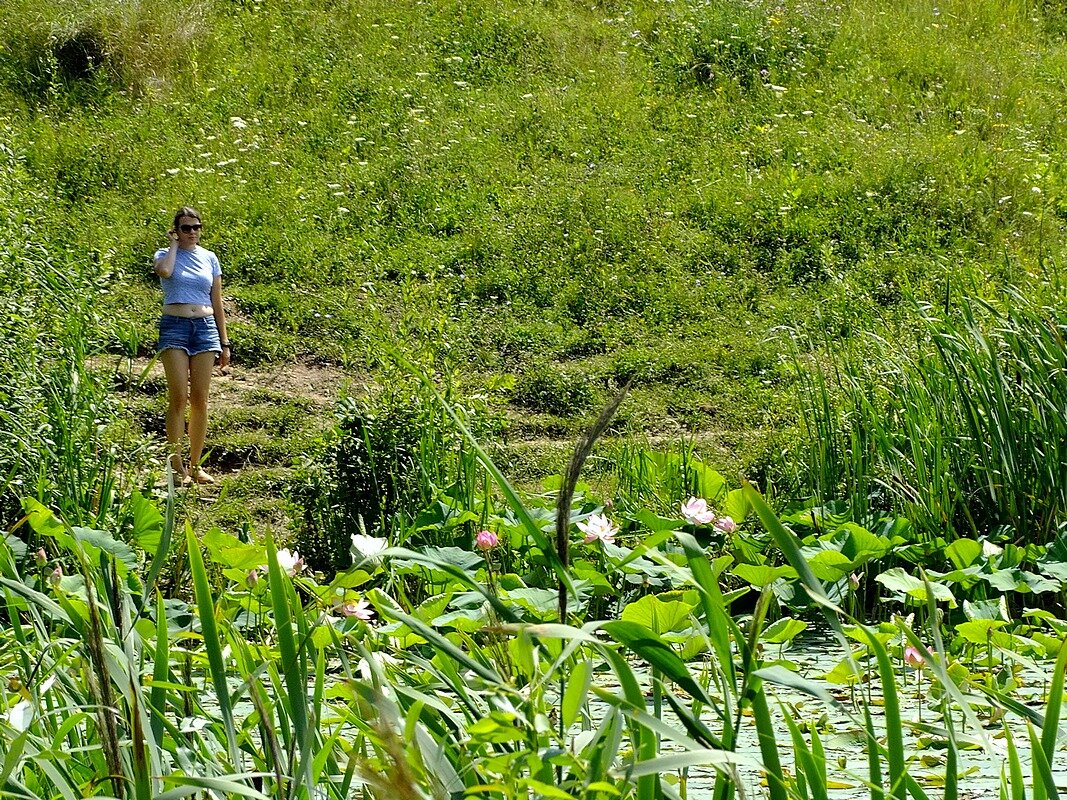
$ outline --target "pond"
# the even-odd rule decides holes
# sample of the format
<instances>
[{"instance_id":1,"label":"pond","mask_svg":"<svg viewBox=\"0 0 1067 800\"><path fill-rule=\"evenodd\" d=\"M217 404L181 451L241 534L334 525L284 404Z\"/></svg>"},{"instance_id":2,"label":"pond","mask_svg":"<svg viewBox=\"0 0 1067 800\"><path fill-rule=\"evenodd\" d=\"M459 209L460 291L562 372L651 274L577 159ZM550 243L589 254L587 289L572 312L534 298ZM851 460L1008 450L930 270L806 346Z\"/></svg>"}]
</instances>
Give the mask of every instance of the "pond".
<instances>
[{"instance_id":1,"label":"pond","mask_svg":"<svg viewBox=\"0 0 1067 800\"><path fill-rule=\"evenodd\" d=\"M825 749L830 797L840 800L868 798L866 748L862 709L848 687L833 685L824 678L847 654L830 630L808 629L781 653L800 675L825 689L840 702L833 706L796 689L766 683L784 769L793 771L793 754L784 714L790 714L803 730L816 729ZM1010 725L1027 777L1031 769L1025 720L1009 715L1002 717L980 708L981 731L968 729L961 715L954 716L954 726L960 746L958 765L960 798L998 797L1006 752L1004 724ZM909 771L932 799L943 796L946 762L945 737L940 733L939 699L929 696L930 679L918 670L906 669L907 684L898 688ZM1022 683L1014 697L1043 713L1048 676L1028 669L1019 674ZM677 789L688 798L710 798L716 775L712 767L689 768ZM747 765L738 768L738 796L758 798L767 796L766 782L759 769ZM747 762L762 762L753 722L749 717L741 723L737 751ZM869 698L876 729L884 738L885 724L880 687L875 673L874 680L854 689ZM1059 758L1052 765L1057 787L1067 787L1067 772ZM592 704L595 725L610 706L602 702ZM662 715L667 722L681 729L676 716L665 704ZM715 730L717 721L709 710L702 719ZM663 751L681 750L675 743L663 741ZM649 672L634 670L648 686ZM606 681L602 687L613 690L619 688ZM654 713L650 695L646 711Z\"/></svg>"}]
</instances>

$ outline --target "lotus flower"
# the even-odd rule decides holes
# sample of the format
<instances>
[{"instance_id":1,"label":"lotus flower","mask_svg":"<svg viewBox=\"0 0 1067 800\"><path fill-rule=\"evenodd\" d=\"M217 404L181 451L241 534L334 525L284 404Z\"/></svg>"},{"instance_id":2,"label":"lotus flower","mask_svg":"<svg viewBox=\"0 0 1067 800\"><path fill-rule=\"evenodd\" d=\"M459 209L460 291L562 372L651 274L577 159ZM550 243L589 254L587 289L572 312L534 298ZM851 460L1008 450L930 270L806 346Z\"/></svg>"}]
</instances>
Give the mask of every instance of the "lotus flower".
<instances>
[{"instance_id":1,"label":"lotus flower","mask_svg":"<svg viewBox=\"0 0 1067 800\"><path fill-rule=\"evenodd\" d=\"M474 543L477 548L484 551L490 550L498 546L499 542L499 538L496 533L488 530L483 530L478 532L475 538Z\"/></svg>"},{"instance_id":2,"label":"lotus flower","mask_svg":"<svg viewBox=\"0 0 1067 800\"><path fill-rule=\"evenodd\" d=\"M303 570L305 565L303 559L297 551L291 551L287 548L277 551L277 562L280 568L292 577Z\"/></svg>"},{"instance_id":3,"label":"lotus flower","mask_svg":"<svg viewBox=\"0 0 1067 800\"><path fill-rule=\"evenodd\" d=\"M736 522L730 516L716 517L713 523L714 528L721 533L726 534L731 534L737 530L738 526Z\"/></svg>"},{"instance_id":4,"label":"lotus flower","mask_svg":"<svg viewBox=\"0 0 1067 800\"><path fill-rule=\"evenodd\" d=\"M361 598L357 601L348 601L341 603L337 606L337 610L344 616L351 617L364 621L370 621L374 616L374 612L366 598Z\"/></svg>"},{"instance_id":5,"label":"lotus flower","mask_svg":"<svg viewBox=\"0 0 1067 800\"><path fill-rule=\"evenodd\" d=\"M922 669L925 665L925 659L918 649L910 645L904 649L904 662L909 666L916 669Z\"/></svg>"},{"instance_id":6,"label":"lotus flower","mask_svg":"<svg viewBox=\"0 0 1067 800\"><path fill-rule=\"evenodd\" d=\"M577 523L578 528L584 535L584 543L591 543L598 540L602 542L613 542L615 536L619 530L606 516L599 514L593 514L587 520Z\"/></svg>"},{"instance_id":7,"label":"lotus flower","mask_svg":"<svg viewBox=\"0 0 1067 800\"><path fill-rule=\"evenodd\" d=\"M375 561L379 558L381 553L388 547L388 543L386 539L359 534L354 534L351 538L351 552L355 561Z\"/></svg>"},{"instance_id":8,"label":"lotus flower","mask_svg":"<svg viewBox=\"0 0 1067 800\"><path fill-rule=\"evenodd\" d=\"M715 520L715 515L708 507L706 499L695 497L689 497L688 502L681 504L680 508L682 515L687 522L694 525L703 525L711 523Z\"/></svg>"}]
</instances>

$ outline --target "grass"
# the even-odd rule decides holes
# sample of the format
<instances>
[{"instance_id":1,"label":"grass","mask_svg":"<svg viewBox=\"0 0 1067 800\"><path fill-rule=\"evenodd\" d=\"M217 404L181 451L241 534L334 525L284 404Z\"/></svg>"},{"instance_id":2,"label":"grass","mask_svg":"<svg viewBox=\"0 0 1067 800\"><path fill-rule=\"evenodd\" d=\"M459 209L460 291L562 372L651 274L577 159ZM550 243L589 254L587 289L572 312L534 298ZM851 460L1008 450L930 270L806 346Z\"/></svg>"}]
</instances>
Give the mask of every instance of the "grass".
<instances>
[{"instance_id":1,"label":"grass","mask_svg":"<svg viewBox=\"0 0 1067 800\"><path fill-rule=\"evenodd\" d=\"M775 371L782 345L769 333L780 324L808 324L812 307L844 338L898 315L905 285L932 299L957 272L988 275L991 289L1006 263L1017 278L1060 256L1062 177L1055 163L1062 132L1056 90L1064 56L1041 11L1033 22L1020 7L900 6L892 15L864 3L842 10L811 2L781 14L738 1L719 8L642 3L603 10L481 5L318 7L208 4L192 15L68 7L55 0L30 14L16 2L6 11L3 100L19 171L42 190L35 239L68 249L108 283L107 310L135 310L120 345L143 353L151 346L154 288L145 267L172 205L187 200L203 206L210 223L206 241L222 255L234 318L234 342L246 366L304 355L367 368L379 344L416 336L454 366L473 362L516 377L517 402L587 414L619 375L633 372L677 407L687 429L715 427L717 418L678 386L690 376L669 364L672 344L685 364L722 362L745 411L776 405L790 386L767 387L747 357ZM98 41L104 64L82 77L50 74L44 89L18 82L18 58L53 58L61 28ZM185 60L160 52L146 64L154 40L187 41ZM556 379L574 372L568 389Z\"/></svg>"},{"instance_id":2,"label":"grass","mask_svg":"<svg viewBox=\"0 0 1067 800\"><path fill-rule=\"evenodd\" d=\"M819 341L828 374L852 351L864 369L894 368L869 353L870 335L919 350L920 305L965 292L1000 307L1003 286L1055 305L1064 253L1065 183L1060 88L1067 64L1059 9L1016 2L832 6L812 0L787 9L750 2L669 4L649 1L595 8L483 3L333 5L208 2L187 13L150 3L19 2L0 10L0 118L8 144L2 159L4 317L15 327L5 384L21 387L6 429L40 426L42 374L32 362L51 360L67 327L86 353L147 357L152 351L158 290L146 267L176 204L200 204L209 222L204 241L221 254L239 369L278 369L283 365L327 364L371 386L388 386L395 373L383 353L397 352L445 378L460 396L485 397L503 422L525 486L558 469L558 442L573 440L623 381L634 387L610 434L693 440L706 459L778 493L866 503L884 481L928 527L961 512L960 498L974 496L956 473L903 452L893 466L853 463L854 482L834 466L815 483L796 441L838 443L838 458L864 458L866 441L840 442L834 405L823 429L802 427L807 363L795 370L790 337ZM229 474L219 499L198 518L236 524L243 511L284 538L288 504L279 471L316 452L330 415L309 413L293 393L280 403L216 395L210 459ZM150 484L151 444L159 438L162 398L152 381L123 396L127 416L104 437L84 414L64 457L1 459L9 523L27 485L43 500L64 495L45 464L76 463L75 452L101 452L100 435L134 484ZM83 383L80 403L119 416L105 387ZM952 444L948 429L930 448L912 435L914 451ZM903 403L923 400L919 377ZM888 453L902 434L885 431Z\"/></svg>"}]
</instances>

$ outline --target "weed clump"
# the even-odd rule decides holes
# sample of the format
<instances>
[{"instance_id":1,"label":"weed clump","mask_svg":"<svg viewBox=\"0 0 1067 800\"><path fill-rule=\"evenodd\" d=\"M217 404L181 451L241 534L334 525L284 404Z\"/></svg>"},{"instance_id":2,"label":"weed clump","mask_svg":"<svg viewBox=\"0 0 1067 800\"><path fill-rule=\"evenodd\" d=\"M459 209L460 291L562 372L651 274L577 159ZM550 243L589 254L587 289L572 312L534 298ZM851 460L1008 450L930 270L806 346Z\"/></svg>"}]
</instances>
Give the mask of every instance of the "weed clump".
<instances>
[{"instance_id":1,"label":"weed clump","mask_svg":"<svg viewBox=\"0 0 1067 800\"><path fill-rule=\"evenodd\" d=\"M794 81L798 75L817 68L825 60L834 29L827 25L817 26L812 18L795 13L788 14L781 8L769 9L756 2L733 0L729 2L705 2L688 5L681 11L664 19L653 29L650 39L651 58L661 84L680 88L734 85L746 92L767 85Z\"/></svg>"},{"instance_id":2,"label":"weed clump","mask_svg":"<svg viewBox=\"0 0 1067 800\"><path fill-rule=\"evenodd\" d=\"M474 502L480 469L470 449L432 396L409 380L360 398L345 398L339 403L335 424L304 459L291 486L290 497L303 509L294 545L312 567L330 572L349 567L351 538L355 533L394 539L418 533L408 530L411 521L443 491L454 499ZM497 423L483 399L473 398L455 405L473 432L486 433ZM471 529L458 532L470 544Z\"/></svg>"},{"instance_id":3,"label":"weed clump","mask_svg":"<svg viewBox=\"0 0 1067 800\"><path fill-rule=\"evenodd\" d=\"M33 105L64 97L76 102L95 102L114 92L125 92L136 96L160 92L170 81L180 76L195 59L191 56L197 37L203 33L201 16L194 10L163 2L72 3L65 0L48 0L43 4L17 0L0 9L0 84Z\"/></svg>"},{"instance_id":4,"label":"weed clump","mask_svg":"<svg viewBox=\"0 0 1067 800\"><path fill-rule=\"evenodd\" d=\"M521 406L532 411L568 416L587 411L597 403L598 395L592 377L581 370L571 369L548 363L541 363L530 368L520 376L516 382L514 401Z\"/></svg>"}]
</instances>

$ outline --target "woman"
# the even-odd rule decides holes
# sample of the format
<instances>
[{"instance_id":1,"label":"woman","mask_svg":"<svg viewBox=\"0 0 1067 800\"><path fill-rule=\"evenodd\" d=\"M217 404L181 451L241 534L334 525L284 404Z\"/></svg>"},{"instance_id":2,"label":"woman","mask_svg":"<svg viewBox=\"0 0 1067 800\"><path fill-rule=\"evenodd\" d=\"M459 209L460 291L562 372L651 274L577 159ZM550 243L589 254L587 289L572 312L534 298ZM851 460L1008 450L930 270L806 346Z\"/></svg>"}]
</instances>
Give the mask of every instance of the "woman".
<instances>
[{"instance_id":1,"label":"woman","mask_svg":"<svg viewBox=\"0 0 1067 800\"><path fill-rule=\"evenodd\" d=\"M170 463L176 477L184 483L210 484L215 481L200 465L206 436L208 396L212 373L216 360L222 369L229 364L231 353L221 292L221 268L216 254L199 246L202 227L201 216L194 208L182 207L175 214L173 228L169 231L170 247L155 252L154 271L160 278L164 296L158 348L165 372L168 394L166 434L170 450ZM182 442L185 432L185 412L187 403L189 408L189 470L182 459Z\"/></svg>"}]
</instances>

